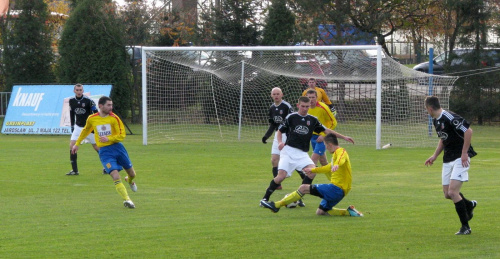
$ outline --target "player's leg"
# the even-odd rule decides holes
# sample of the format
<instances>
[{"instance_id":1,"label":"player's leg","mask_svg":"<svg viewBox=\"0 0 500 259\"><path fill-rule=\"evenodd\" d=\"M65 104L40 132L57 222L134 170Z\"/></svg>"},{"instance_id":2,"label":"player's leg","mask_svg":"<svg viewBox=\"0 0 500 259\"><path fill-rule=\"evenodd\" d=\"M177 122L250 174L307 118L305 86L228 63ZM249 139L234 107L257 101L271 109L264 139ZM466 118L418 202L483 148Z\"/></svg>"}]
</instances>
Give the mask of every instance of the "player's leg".
<instances>
[{"instance_id":1,"label":"player's leg","mask_svg":"<svg viewBox=\"0 0 500 259\"><path fill-rule=\"evenodd\" d=\"M137 190L137 186L134 180L136 176L136 173L132 165L132 163L129 157L128 153L125 148L121 143L117 143L116 146L116 158L118 165L124 168L127 174L126 178L125 176L125 181L129 184L132 191L136 192Z\"/></svg>"},{"instance_id":2,"label":"player's leg","mask_svg":"<svg viewBox=\"0 0 500 259\"><path fill-rule=\"evenodd\" d=\"M278 173L278 168L279 158L280 158L279 154L272 154L271 156L272 170L273 178L277 177ZM282 189L281 183L277 189Z\"/></svg>"},{"instance_id":3,"label":"player's leg","mask_svg":"<svg viewBox=\"0 0 500 259\"><path fill-rule=\"evenodd\" d=\"M270 197L273 193L278 187L284 179L290 176L292 171L289 172L291 173L287 173L287 171L280 169L278 172L277 176L272 180L271 181L261 201L269 201Z\"/></svg>"},{"instance_id":4,"label":"player's leg","mask_svg":"<svg viewBox=\"0 0 500 259\"><path fill-rule=\"evenodd\" d=\"M77 162L77 153L72 154L71 150L76 143L76 141L78 138L81 132L82 128L76 125L75 124L74 129L70 138L70 161L72 169L73 170L66 174L67 175L79 175L79 172Z\"/></svg>"},{"instance_id":5,"label":"player's leg","mask_svg":"<svg viewBox=\"0 0 500 259\"><path fill-rule=\"evenodd\" d=\"M460 158L452 162L453 163L448 190L448 195L454 203L456 211L459 217L460 221L462 225L461 229L455 234L460 235L469 234L471 233L470 228L468 223L469 219L469 214L467 208L466 202L462 198L460 194L460 190L462 186L464 181L468 181L468 166L463 168Z\"/></svg>"},{"instance_id":6,"label":"player's leg","mask_svg":"<svg viewBox=\"0 0 500 259\"><path fill-rule=\"evenodd\" d=\"M111 171L110 176L112 177L115 187L116 190L121 197L122 197L124 206L130 208L135 208L134 204L131 200L125 187L121 181L120 175L118 170L115 169Z\"/></svg>"},{"instance_id":7,"label":"player's leg","mask_svg":"<svg viewBox=\"0 0 500 259\"><path fill-rule=\"evenodd\" d=\"M278 172L278 166L280 158L280 155L281 151L279 150L279 146L276 134L274 134L273 145L272 144L271 155L272 170L273 178L274 178L277 176ZM282 140L285 144L286 140L286 134L282 134ZM276 188L279 190L283 189L282 188L281 184Z\"/></svg>"}]
</instances>

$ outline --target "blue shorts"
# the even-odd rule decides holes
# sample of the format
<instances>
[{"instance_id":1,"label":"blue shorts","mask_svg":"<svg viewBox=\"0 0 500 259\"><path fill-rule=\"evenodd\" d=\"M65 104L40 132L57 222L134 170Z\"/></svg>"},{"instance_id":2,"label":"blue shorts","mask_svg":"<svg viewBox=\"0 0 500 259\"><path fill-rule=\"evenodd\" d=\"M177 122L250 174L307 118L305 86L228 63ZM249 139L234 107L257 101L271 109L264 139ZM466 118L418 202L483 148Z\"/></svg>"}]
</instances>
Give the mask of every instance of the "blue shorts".
<instances>
[{"instance_id":1,"label":"blue shorts","mask_svg":"<svg viewBox=\"0 0 500 259\"><path fill-rule=\"evenodd\" d=\"M327 210L330 210L343 199L344 195L344 193L342 189L337 186L333 184L316 184L314 186L319 193L320 193L322 197L322 201L320 203L320 207L321 207Z\"/></svg>"},{"instance_id":2,"label":"blue shorts","mask_svg":"<svg viewBox=\"0 0 500 259\"><path fill-rule=\"evenodd\" d=\"M132 163L131 162L128 154L125 148L122 143L117 143L107 146L101 147L99 151L99 156L102 164L108 174L114 170L120 171L123 169L128 169L132 167Z\"/></svg>"},{"instance_id":3,"label":"blue shorts","mask_svg":"<svg viewBox=\"0 0 500 259\"><path fill-rule=\"evenodd\" d=\"M320 135L313 135L311 139L311 144L313 149L313 153L318 154L321 156L322 155L325 153L326 147L324 143L325 142L316 142L316 141L319 136Z\"/></svg>"}]
</instances>

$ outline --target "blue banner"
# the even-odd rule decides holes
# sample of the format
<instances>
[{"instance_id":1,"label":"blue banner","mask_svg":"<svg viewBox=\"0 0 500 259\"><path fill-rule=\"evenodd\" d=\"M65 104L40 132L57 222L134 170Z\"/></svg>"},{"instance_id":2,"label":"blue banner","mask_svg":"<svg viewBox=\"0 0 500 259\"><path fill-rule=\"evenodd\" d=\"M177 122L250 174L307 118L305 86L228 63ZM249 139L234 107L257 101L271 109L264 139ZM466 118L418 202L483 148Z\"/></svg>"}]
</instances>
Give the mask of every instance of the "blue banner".
<instances>
[{"instance_id":1,"label":"blue banner","mask_svg":"<svg viewBox=\"0 0 500 259\"><path fill-rule=\"evenodd\" d=\"M62 135L71 135L70 118L69 99L75 95L73 91L75 85L16 85L13 88L4 121L1 133L6 134L39 134ZM98 100L101 96L110 96L112 85L84 85L84 94L94 100L97 106Z\"/></svg>"}]
</instances>

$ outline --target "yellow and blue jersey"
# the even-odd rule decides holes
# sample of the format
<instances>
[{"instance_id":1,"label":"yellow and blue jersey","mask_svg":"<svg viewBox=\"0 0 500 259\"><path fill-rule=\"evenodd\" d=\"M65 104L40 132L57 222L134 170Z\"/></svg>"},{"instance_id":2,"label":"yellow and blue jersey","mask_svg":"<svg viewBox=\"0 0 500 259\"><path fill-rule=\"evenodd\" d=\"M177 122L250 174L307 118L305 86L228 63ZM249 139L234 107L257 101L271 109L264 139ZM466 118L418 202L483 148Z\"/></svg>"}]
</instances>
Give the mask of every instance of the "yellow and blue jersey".
<instances>
[{"instance_id":1,"label":"yellow and blue jersey","mask_svg":"<svg viewBox=\"0 0 500 259\"><path fill-rule=\"evenodd\" d=\"M96 113L88 117L87 121L77 141L76 140L76 145L80 145L81 141L89 134L94 130L95 141L96 139L96 145L100 147L108 146L123 141L126 135L126 133L124 125L120 118L115 114L112 111L108 116L104 117L100 117L100 113ZM101 136L105 136L108 138L108 142L101 142L100 139Z\"/></svg>"},{"instance_id":2,"label":"yellow and blue jersey","mask_svg":"<svg viewBox=\"0 0 500 259\"><path fill-rule=\"evenodd\" d=\"M351 189L352 180L351 169L351 165L349 157L347 152L344 148L338 147L333 154L331 163L327 165L320 167L313 168L310 172L318 174L318 173L325 174L329 181L336 186L340 188L344 191L344 196L348 194ZM338 171L332 172L331 169L333 165L339 165Z\"/></svg>"},{"instance_id":3,"label":"yellow and blue jersey","mask_svg":"<svg viewBox=\"0 0 500 259\"><path fill-rule=\"evenodd\" d=\"M312 107L308 110L308 114L315 116L326 128L333 130L337 127L337 123L336 119L329 108L326 104L319 102L317 102L315 107L313 109ZM324 135L324 133L323 133L319 135ZM314 134L319 134L315 132Z\"/></svg>"}]
</instances>

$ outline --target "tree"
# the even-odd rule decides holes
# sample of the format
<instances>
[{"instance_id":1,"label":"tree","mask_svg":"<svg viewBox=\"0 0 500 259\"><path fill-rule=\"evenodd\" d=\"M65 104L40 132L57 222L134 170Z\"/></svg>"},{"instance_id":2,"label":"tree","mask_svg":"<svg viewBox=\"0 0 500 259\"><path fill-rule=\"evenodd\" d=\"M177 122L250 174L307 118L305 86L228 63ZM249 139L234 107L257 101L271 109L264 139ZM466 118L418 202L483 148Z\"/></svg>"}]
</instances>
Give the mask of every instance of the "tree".
<instances>
[{"instance_id":1,"label":"tree","mask_svg":"<svg viewBox=\"0 0 500 259\"><path fill-rule=\"evenodd\" d=\"M216 45L225 46L251 46L259 44L260 31L257 29L258 25L255 20L253 2L250 0L224 0L221 4L221 9L214 9L214 19L215 33L214 38Z\"/></svg>"},{"instance_id":2,"label":"tree","mask_svg":"<svg viewBox=\"0 0 500 259\"><path fill-rule=\"evenodd\" d=\"M124 117L128 116L127 112L130 107L130 90L127 86L127 74L129 70L123 36L123 28L116 18L114 4L109 0L79 0L66 23L61 38L59 46L60 58L57 70L61 83L108 83L113 84L113 89L111 94L116 112L118 112Z\"/></svg>"},{"instance_id":3,"label":"tree","mask_svg":"<svg viewBox=\"0 0 500 259\"><path fill-rule=\"evenodd\" d=\"M52 70L52 65L54 58L51 46L51 40L49 28L46 24L48 17L47 5L41 0L20 0L16 3L20 11L17 17L11 17L11 30L6 30L2 33L4 46L3 61L5 65L6 85L6 90L10 91L14 83L50 83L54 82L54 74Z\"/></svg>"},{"instance_id":4,"label":"tree","mask_svg":"<svg viewBox=\"0 0 500 259\"><path fill-rule=\"evenodd\" d=\"M293 13L287 8L286 0L274 0L271 7L269 9L269 13L266 19L263 32L263 36L262 45L281 46L289 45L293 45L296 41L295 36L295 17Z\"/></svg>"}]
</instances>

